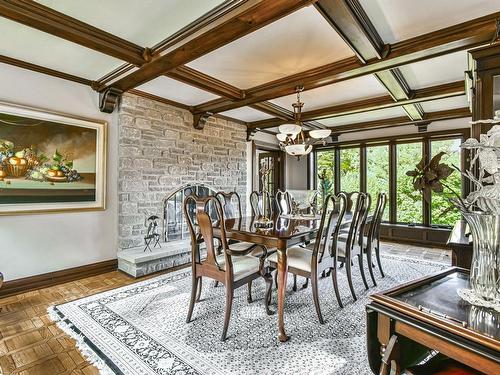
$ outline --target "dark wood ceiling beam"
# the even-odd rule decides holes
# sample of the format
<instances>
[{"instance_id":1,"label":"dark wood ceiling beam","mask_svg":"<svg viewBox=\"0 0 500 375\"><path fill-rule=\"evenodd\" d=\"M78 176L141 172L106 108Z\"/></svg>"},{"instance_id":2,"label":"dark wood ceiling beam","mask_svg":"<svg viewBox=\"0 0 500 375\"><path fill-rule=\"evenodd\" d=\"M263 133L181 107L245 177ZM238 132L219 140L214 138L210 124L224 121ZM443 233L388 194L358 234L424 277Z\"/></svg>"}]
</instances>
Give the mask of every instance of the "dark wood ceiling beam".
<instances>
[{"instance_id":1,"label":"dark wood ceiling beam","mask_svg":"<svg viewBox=\"0 0 500 375\"><path fill-rule=\"evenodd\" d=\"M495 35L496 29L496 19L500 17L500 12L492 14L396 43L391 45L390 53L384 58L371 60L364 64L356 57L350 58L286 77L246 90L246 98L239 101L208 102L195 107L195 112L219 112L287 95L293 94L296 86L301 85L309 90L353 78L375 73L420 61L489 43Z\"/></svg>"},{"instance_id":2,"label":"dark wood ceiling beam","mask_svg":"<svg viewBox=\"0 0 500 375\"><path fill-rule=\"evenodd\" d=\"M385 57L389 51L389 45L385 44L361 6L357 0L320 0L314 5L317 9L349 46L360 60L364 63L372 59Z\"/></svg>"},{"instance_id":3,"label":"dark wood ceiling beam","mask_svg":"<svg viewBox=\"0 0 500 375\"><path fill-rule=\"evenodd\" d=\"M414 104L458 96L465 95L465 84L462 80L450 83L433 86L412 91L411 99L395 102L392 97L388 95L326 107L304 112L301 116L305 121L336 117L389 108ZM283 121L279 119L268 119L249 123L249 127L262 129L269 128L281 125Z\"/></svg>"},{"instance_id":4,"label":"dark wood ceiling beam","mask_svg":"<svg viewBox=\"0 0 500 375\"><path fill-rule=\"evenodd\" d=\"M389 46L384 44L380 36L372 23L364 11L358 0L320 0L315 5L316 7L324 17L341 36L356 54L360 60L364 63L373 59L380 59L386 56L389 51ZM396 68L380 72L374 74L379 81L388 91L395 101L411 99L411 90L399 69ZM403 105L403 110L407 113L410 119L415 120L423 119L423 111L421 107L414 104Z\"/></svg>"},{"instance_id":5,"label":"dark wood ceiling beam","mask_svg":"<svg viewBox=\"0 0 500 375\"><path fill-rule=\"evenodd\" d=\"M379 81L388 91L394 101L403 101L411 99L412 95L412 91L401 72L397 67L396 68L376 73L375 76ZM415 104L407 104L402 106L403 110L407 113L409 118L413 120L419 120L423 119L423 109Z\"/></svg>"},{"instance_id":6,"label":"dark wood ceiling beam","mask_svg":"<svg viewBox=\"0 0 500 375\"><path fill-rule=\"evenodd\" d=\"M147 61L150 57L147 49L130 42L85 23L33 1L25 0L2 0L0 3L0 15L14 21L86 47L102 53L136 65L141 65Z\"/></svg>"},{"instance_id":7,"label":"dark wood ceiling beam","mask_svg":"<svg viewBox=\"0 0 500 375\"><path fill-rule=\"evenodd\" d=\"M86 85L91 86L93 81L87 79L69 74L34 64L13 58L2 55L0 55L0 63L4 63L21 68L33 71L51 76Z\"/></svg>"},{"instance_id":8,"label":"dark wood ceiling beam","mask_svg":"<svg viewBox=\"0 0 500 375\"><path fill-rule=\"evenodd\" d=\"M227 83L186 66L181 66L166 74L169 77L220 96L229 99L240 99L244 97L244 91L241 90ZM265 101L267 102L256 103L250 106L255 109L271 115L286 122L295 120L293 112L273 103ZM324 127L320 124L312 121L306 124L306 126L317 128Z\"/></svg>"},{"instance_id":9,"label":"dark wood ceiling beam","mask_svg":"<svg viewBox=\"0 0 500 375\"><path fill-rule=\"evenodd\" d=\"M314 2L313 0L279 0L267 1L249 0L242 3L232 11L220 18L217 22L208 25L196 35L185 41L180 42L162 55L143 65L139 69L112 83L111 87L124 92L153 79L231 42Z\"/></svg>"},{"instance_id":10,"label":"dark wood ceiling beam","mask_svg":"<svg viewBox=\"0 0 500 375\"><path fill-rule=\"evenodd\" d=\"M401 126L413 125L417 126L424 123L471 117L471 113L469 108L457 108L459 109L446 110L426 113L423 120L413 121L404 116L391 118L380 120L336 126L329 127L331 128L333 134L337 134L362 131L389 128Z\"/></svg>"},{"instance_id":11,"label":"dark wood ceiling beam","mask_svg":"<svg viewBox=\"0 0 500 375\"><path fill-rule=\"evenodd\" d=\"M92 87L94 86L94 82L90 80L52 69L30 63L24 61L1 55L0 56L0 63L3 63L21 68L55 77ZM129 93L136 95L176 107L188 110L192 110L192 107L181 103L138 90L130 90ZM220 118L247 126L249 123L231 117L218 114L214 114L214 116Z\"/></svg>"},{"instance_id":12,"label":"dark wood ceiling beam","mask_svg":"<svg viewBox=\"0 0 500 375\"><path fill-rule=\"evenodd\" d=\"M166 76L217 95L231 99L243 99L245 95L243 91L225 82L219 80L187 66L183 65L176 68L166 74Z\"/></svg>"}]
</instances>

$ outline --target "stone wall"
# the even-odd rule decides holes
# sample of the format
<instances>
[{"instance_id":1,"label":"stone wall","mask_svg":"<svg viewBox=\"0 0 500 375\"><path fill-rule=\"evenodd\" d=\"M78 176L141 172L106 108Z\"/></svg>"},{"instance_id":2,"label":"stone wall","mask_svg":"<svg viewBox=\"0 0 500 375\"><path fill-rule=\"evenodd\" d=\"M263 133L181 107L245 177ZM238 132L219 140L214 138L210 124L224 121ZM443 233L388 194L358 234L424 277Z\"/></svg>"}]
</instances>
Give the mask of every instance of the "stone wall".
<instances>
[{"instance_id":1,"label":"stone wall","mask_svg":"<svg viewBox=\"0 0 500 375\"><path fill-rule=\"evenodd\" d=\"M142 245L145 231L144 222L147 216L155 214L162 218L163 200L170 191L187 183L203 183L223 191L237 191L241 196L244 213L246 197L246 129L243 125L216 118L210 118L203 130L193 129L192 116L189 111L126 93L123 97L119 110L119 182L118 186L119 202L119 248L124 249Z\"/></svg>"}]
</instances>

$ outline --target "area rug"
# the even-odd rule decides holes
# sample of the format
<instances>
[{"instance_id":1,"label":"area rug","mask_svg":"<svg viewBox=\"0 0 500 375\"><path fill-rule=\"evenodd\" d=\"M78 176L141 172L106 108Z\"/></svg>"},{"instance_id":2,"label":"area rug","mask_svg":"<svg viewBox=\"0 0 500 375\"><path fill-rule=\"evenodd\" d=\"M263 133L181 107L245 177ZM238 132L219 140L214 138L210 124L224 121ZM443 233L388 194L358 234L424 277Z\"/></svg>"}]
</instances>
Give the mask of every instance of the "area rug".
<instances>
[{"instance_id":1,"label":"area rug","mask_svg":"<svg viewBox=\"0 0 500 375\"><path fill-rule=\"evenodd\" d=\"M369 295L446 268L446 264L387 256L383 256L383 263L386 277L382 279L375 268L378 286L365 290L358 269L354 267L354 286L359 299L354 303L350 294L344 268L339 271L340 291L345 305L342 309L337 305L330 278L320 279L319 292L323 315L326 321L324 325L319 324L312 300L311 287L292 292L290 276L287 291L285 314L285 325L291 340L285 344L277 342L277 316L266 316L263 301L265 283L259 280L255 281L253 290L254 302L249 304L246 299L246 287L239 288L235 293L227 342L220 341L223 322L224 300L224 288L205 281L201 301L195 305L192 323L186 324L191 279L189 268L50 308L49 313L62 329L77 340L77 345L84 355L105 374L174 374L178 375L201 374L369 374L365 338L365 306L369 301ZM276 304L276 291L272 300Z\"/></svg>"}]
</instances>

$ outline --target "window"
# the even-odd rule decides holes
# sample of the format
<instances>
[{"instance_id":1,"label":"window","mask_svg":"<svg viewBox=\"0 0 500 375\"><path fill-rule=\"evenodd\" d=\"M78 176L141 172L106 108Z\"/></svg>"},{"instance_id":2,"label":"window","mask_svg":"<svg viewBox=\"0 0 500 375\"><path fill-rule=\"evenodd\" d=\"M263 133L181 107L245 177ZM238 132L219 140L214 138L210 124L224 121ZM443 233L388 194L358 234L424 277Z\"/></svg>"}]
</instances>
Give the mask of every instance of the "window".
<instances>
[{"instance_id":1,"label":"window","mask_svg":"<svg viewBox=\"0 0 500 375\"><path fill-rule=\"evenodd\" d=\"M450 208L449 199L462 194L462 176L458 171L454 171L447 179L444 184L445 188L443 193L433 193L429 202L425 201L421 192L414 190L413 178L406 175L407 171L414 170L425 152L428 161L440 152L445 152L440 161L450 166L454 165L460 168L462 161L462 156L459 147L468 134L461 131L458 135L426 134L422 135L418 134L403 136L392 141L382 140L377 143L345 146L341 145L330 149L317 150L315 156L315 182L321 197L319 174L323 172L333 192L333 183L340 185L335 187L335 191L351 192L356 191L365 191L371 195L372 201L370 212L374 212L377 197L380 192L385 192L388 199L383 217L385 222L413 225L448 227L452 226L462 217L456 208Z\"/></svg>"},{"instance_id":2,"label":"window","mask_svg":"<svg viewBox=\"0 0 500 375\"><path fill-rule=\"evenodd\" d=\"M378 194L383 191L389 198L389 145L383 145L381 146L372 146L366 148L366 176L367 192L371 195L372 199L371 212L375 210ZM389 221L389 202L387 202L384 213L383 220Z\"/></svg>"},{"instance_id":3,"label":"window","mask_svg":"<svg viewBox=\"0 0 500 375\"><path fill-rule=\"evenodd\" d=\"M406 172L414 169L416 164L422 159L422 142L416 142L414 143L404 143L396 145L396 169L397 173L396 182L396 200L397 222L404 223L414 223L423 224L423 198L421 192L415 191L412 182L412 178L406 175Z\"/></svg>"},{"instance_id":4,"label":"window","mask_svg":"<svg viewBox=\"0 0 500 375\"><path fill-rule=\"evenodd\" d=\"M340 150L340 190L345 192L349 192L360 191L360 148L345 148Z\"/></svg>"},{"instance_id":5,"label":"window","mask_svg":"<svg viewBox=\"0 0 500 375\"><path fill-rule=\"evenodd\" d=\"M320 195L326 194L327 195L334 192L334 150L329 150L327 151L318 151L316 155L316 185Z\"/></svg>"},{"instance_id":6,"label":"window","mask_svg":"<svg viewBox=\"0 0 500 375\"><path fill-rule=\"evenodd\" d=\"M461 195L461 176L458 171L454 171L447 179L444 184L445 186L443 193L439 194L435 193L432 194L431 203L431 224L436 225L442 225L451 226L462 217L456 208L449 210L450 205L449 200L450 198L457 197L449 190L451 189L458 194ZM441 162L445 163L450 166L454 165L460 168L461 160L460 147L461 139L449 139L445 140L435 140L431 141L431 158L440 152L445 152L446 154L441 158Z\"/></svg>"}]
</instances>

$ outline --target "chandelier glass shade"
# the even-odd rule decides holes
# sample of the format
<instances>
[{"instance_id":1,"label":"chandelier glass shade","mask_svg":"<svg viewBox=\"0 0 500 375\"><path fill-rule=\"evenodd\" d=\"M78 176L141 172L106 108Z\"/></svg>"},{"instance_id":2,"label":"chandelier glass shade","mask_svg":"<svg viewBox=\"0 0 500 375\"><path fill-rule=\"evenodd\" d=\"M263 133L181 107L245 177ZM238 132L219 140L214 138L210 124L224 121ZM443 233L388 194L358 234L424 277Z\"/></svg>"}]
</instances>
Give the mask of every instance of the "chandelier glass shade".
<instances>
[{"instance_id":1,"label":"chandelier glass shade","mask_svg":"<svg viewBox=\"0 0 500 375\"><path fill-rule=\"evenodd\" d=\"M304 105L300 100L300 93L303 89L303 87L296 87L297 97L297 101L291 105L293 106L295 123L289 123L278 126L279 133L275 135L279 141L280 148L288 154L294 156L298 157L309 154L312 150L314 144L321 142L326 143L326 138L330 137L331 131L330 129L314 129L309 131L307 135L305 134L301 120L301 112Z\"/></svg>"}]
</instances>

